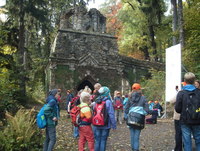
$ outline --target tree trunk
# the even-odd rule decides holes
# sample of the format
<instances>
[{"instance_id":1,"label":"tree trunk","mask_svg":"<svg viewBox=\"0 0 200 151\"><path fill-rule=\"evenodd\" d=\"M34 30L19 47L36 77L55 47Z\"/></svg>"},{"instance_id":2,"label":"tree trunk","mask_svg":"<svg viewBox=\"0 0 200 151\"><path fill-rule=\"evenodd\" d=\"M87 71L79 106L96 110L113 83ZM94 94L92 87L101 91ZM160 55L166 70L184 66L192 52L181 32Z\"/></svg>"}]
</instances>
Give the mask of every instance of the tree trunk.
<instances>
[{"instance_id":1,"label":"tree trunk","mask_svg":"<svg viewBox=\"0 0 200 151\"><path fill-rule=\"evenodd\" d=\"M148 48L146 45L142 46L140 49L144 54L145 60L149 60L150 62L150 58ZM143 32L143 36L146 36L148 34L144 33ZM147 42L147 39L145 37L144 41Z\"/></svg>"},{"instance_id":2,"label":"tree trunk","mask_svg":"<svg viewBox=\"0 0 200 151\"><path fill-rule=\"evenodd\" d=\"M181 46L182 50L184 46L184 35L183 22L184 24L183 17L183 9L182 0L178 0L178 9L179 23L179 39Z\"/></svg>"},{"instance_id":3,"label":"tree trunk","mask_svg":"<svg viewBox=\"0 0 200 151\"><path fill-rule=\"evenodd\" d=\"M154 61L158 61L158 57L157 52L155 38L155 34L153 25L149 25L149 30L151 41L151 45L153 49Z\"/></svg>"},{"instance_id":4,"label":"tree trunk","mask_svg":"<svg viewBox=\"0 0 200 151\"><path fill-rule=\"evenodd\" d=\"M148 47L147 46L143 46L143 47L139 49L144 53L145 60L150 60L148 49Z\"/></svg>"},{"instance_id":5,"label":"tree trunk","mask_svg":"<svg viewBox=\"0 0 200 151\"><path fill-rule=\"evenodd\" d=\"M25 49L25 33L24 35L25 31L25 28L24 21L25 23L24 19L25 15L23 3L23 0L21 0L20 10L19 17L20 15L19 20L19 41L18 46L17 61L19 73L19 83L21 91L22 98L26 96L26 92L25 77L24 61Z\"/></svg>"},{"instance_id":6,"label":"tree trunk","mask_svg":"<svg viewBox=\"0 0 200 151\"><path fill-rule=\"evenodd\" d=\"M171 0L172 7L173 13L173 22L172 27L174 34L177 30L178 17L177 14L177 1L175 0ZM173 45L176 45L177 43L177 39L175 35L173 35Z\"/></svg>"}]
</instances>

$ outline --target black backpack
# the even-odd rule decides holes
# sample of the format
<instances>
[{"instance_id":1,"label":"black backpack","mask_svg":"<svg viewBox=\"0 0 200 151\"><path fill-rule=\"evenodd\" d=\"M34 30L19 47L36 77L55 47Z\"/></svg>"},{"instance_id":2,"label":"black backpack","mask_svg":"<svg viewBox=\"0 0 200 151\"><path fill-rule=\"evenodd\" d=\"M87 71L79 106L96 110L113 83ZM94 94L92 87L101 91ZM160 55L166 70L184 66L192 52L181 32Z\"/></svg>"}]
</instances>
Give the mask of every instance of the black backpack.
<instances>
[{"instance_id":1,"label":"black backpack","mask_svg":"<svg viewBox=\"0 0 200 151\"><path fill-rule=\"evenodd\" d=\"M187 94L186 110L186 120L187 124L193 124L192 120L193 122L194 120L196 124L196 122L200 123L200 90L198 89L193 90L195 91L189 91L183 90L184 93Z\"/></svg>"}]
</instances>

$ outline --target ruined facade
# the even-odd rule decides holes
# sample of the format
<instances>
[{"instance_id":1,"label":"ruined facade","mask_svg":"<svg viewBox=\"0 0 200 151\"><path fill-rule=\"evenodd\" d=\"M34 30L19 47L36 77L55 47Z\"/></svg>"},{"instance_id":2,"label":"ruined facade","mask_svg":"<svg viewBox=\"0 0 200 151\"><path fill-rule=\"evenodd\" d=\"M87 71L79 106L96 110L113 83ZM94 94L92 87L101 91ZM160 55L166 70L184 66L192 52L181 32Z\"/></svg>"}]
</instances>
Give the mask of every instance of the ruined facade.
<instances>
[{"instance_id":1,"label":"ruined facade","mask_svg":"<svg viewBox=\"0 0 200 151\"><path fill-rule=\"evenodd\" d=\"M161 64L155 63L151 63L147 61L141 61L131 58L119 55L118 52L117 41L116 37L106 34L106 18L96 9L90 9L88 12L85 7L81 6L69 10L64 13L61 18L60 27L52 47L51 53L49 59L49 64L46 71L47 75L47 86L49 89L56 88L61 88L62 90L73 89L75 92L81 89L87 84L93 90L93 85L97 82L107 86L111 89L112 95L115 90L120 90L123 94L127 93L130 89L132 84L137 81L139 82L141 78L145 76L149 76L148 68L155 68L159 69L163 67Z\"/></svg>"}]
</instances>

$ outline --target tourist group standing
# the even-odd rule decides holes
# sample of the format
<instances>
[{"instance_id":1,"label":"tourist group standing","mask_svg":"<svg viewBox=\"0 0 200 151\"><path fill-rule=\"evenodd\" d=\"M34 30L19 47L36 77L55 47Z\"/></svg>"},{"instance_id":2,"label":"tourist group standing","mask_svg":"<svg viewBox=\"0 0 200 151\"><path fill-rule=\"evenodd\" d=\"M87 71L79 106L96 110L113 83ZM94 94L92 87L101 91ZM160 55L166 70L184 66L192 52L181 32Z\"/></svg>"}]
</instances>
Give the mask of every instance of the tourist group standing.
<instances>
[{"instance_id":1,"label":"tourist group standing","mask_svg":"<svg viewBox=\"0 0 200 151\"><path fill-rule=\"evenodd\" d=\"M79 91L77 96L73 97L70 90L67 91L67 98L66 102L67 104L66 108L71 117L74 128L74 137L79 137L78 144L78 150L83 151L87 141L89 151L105 151L108 137L111 129L115 130L117 127L117 121L120 125L125 120L130 132L131 147L133 151L139 151L140 141L140 134L145 125L146 120L145 117L148 114L152 114L156 113L156 117L161 116L162 108L158 101L151 101L147 102L146 98L142 93L140 83L134 83L132 86L132 91L123 97L119 91L115 91L113 100L111 97L109 88L98 83L94 85L94 91L92 92L90 88L86 86L85 89ZM200 151L200 85L199 81L195 81L195 75L190 72L185 74L184 79L184 84L181 91L177 89L177 94L171 101L175 106L174 114L175 136L175 151L192 151L192 136L195 141L196 150ZM55 89L50 91L46 101L47 105L44 111L44 114L47 120L46 133L46 138L44 144L44 151L52 151L56 141L56 127L59 116L59 108L60 90Z\"/></svg>"}]
</instances>

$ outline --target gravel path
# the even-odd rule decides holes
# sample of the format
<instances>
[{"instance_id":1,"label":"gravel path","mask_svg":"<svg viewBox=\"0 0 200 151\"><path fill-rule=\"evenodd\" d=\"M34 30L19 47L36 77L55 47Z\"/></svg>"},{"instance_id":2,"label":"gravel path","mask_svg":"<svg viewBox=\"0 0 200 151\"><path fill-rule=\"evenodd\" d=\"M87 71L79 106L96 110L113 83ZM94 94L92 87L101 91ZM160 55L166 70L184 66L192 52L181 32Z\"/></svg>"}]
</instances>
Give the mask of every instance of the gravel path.
<instances>
[{"instance_id":1,"label":"gravel path","mask_svg":"<svg viewBox=\"0 0 200 151\"><path fill-rule=\"evenodd\" d=\"M140 138L140 150L143 151L170 151L173 149L174 145L174 127L173 120L171 119L159 119L157 124L153 125L147 124L143 130L142 130ZM70 120L71 119L67 117L66 111L61 111L61 118L57 127L57 140L56 147L55 151L77 151L78 149L78 145L77 141L79 140L73 138L72 133L72 126ZM130 137L129 130L124 122L122 125L117 124L117 130L111 130L110 135L108 139L107 146L107 151L131 151L130 142Z\"/></svg>"}]
</instances>

